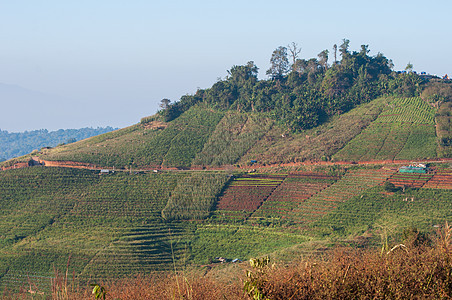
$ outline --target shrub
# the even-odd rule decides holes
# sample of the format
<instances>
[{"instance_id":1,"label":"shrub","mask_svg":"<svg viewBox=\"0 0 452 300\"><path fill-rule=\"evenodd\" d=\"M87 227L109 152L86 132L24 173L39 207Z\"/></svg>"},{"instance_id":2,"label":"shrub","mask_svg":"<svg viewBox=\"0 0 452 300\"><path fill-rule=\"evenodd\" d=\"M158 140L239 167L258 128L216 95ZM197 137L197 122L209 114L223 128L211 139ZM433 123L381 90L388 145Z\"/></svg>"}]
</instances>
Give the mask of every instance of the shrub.
<instances>
[{"instance_id":1,"label":"shrub","mask_svg":"<svg viewBox=\"0 0 452 300\"><path fill-rule=\"evenodd\" d=\"M391 182L390 181L386 181L383 186L386 191L389 192L393 192L397 191L397 189L395 185Z\"/></svg>"}]
</instances>

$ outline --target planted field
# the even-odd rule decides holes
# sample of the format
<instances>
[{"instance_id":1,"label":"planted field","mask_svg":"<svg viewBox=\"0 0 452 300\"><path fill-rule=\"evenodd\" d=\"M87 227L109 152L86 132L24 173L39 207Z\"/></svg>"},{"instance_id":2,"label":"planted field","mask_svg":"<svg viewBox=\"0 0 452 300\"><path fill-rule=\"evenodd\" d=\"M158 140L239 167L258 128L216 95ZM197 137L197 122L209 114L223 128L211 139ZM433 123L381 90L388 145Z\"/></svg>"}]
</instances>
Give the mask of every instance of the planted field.
<instances>
[{"instance_id":1,"label":"planted field","mask_svg":"<svg viewBox=\"0 0 452 300\"><path fill-rule=\"evenodd\" d=\"M124 231L119 238L113 241L106 247L97 253L84 268L79 278L112 278L126 277L132 274L144 274L152 272L172 269L175 263L179 268L184 264L183 257L190 254L190 249L187 248L194 235L194 226L192 229L188 224L172 223L153 223L153 224L138 226Z\"/></svg>"},{"instance_id":2,"label":"planted field","mask_svg":"<svg viewBox=\"0 0 452 300\"><path fill-rule=\"evenodd\" d=\"M396 99L390 102L387 107L379 116L376 120L346 145L346 146L332 157L336 160L352 160L356 161L405 159L407 160L423 158L433 158L437 156L436 150L437 146L434 122L434 109L421 99L416 97L414 98L404 98Z\"/></svg>"},{"instance_id":3,"label":"planted field","mask_svg":"<svg viewBox=\"0 0 452 300\"><path fill-rule=\"evenodd\" d=\"M256 210L275 189L281 184L285 177L285 175L265 175L257 174L255 175L246 175L232 180L229 185L219 199L216 206L216 214L220 216L228 216L240 218L246 217ZM237 211L238 213L233 213Z\"/></svg>"},{"instance_id":4,"label":"planted field","mask_svg":"<svg viewBox=\"0 0 452 300\"><path fill-rule=\"evenodd\" d=\"M384 123L407 123L424 124L428 124L435 125L435 110L425 101L419 97L413 97L409 98L397 98L390 102L388 106L380 115L375 122Z\"/></svg>"},{"instance_id":5,"label":"planted field","mask_svg":"<svg viewBox=\"0 0 452 300\"><path fill-rule=\"evenodd\" d=\"M452 189L452 170L438 170L431 178L423 187L423 188L442 189Z\"/></svg>"},{"instance_id":6,"label":"planted field","mask_svg":"<svg viewBox=\"0 0 452 300\"><path fill-rule=\"evenodd\" d=\"M436 119L437 127L436 125L437 135L439 140L439 144L438 151L441 157L445 157L449 158L452 157L452 102L443 102L439 108L437 114Z\"/></svg>"},{"instance_id":7,"label":"planted field","mask_svg":"<svg viewBox=\"0 0 452 300\"><path fill-rule=\"evenodd\" d=\"M165 207L162 211L162 215L166 220L179 219L199 219L206 218L211 212L214 207L215 202L219 194L228 180L230 179L228 175L222 172L197 172L190 175L179 181L176 187L173 191Z\"/></svg>"},{"instance_id":8,"label":"planted field","mask_svg":"<svg viewBox=\"0 0 452 300\"><path fill-rule=\"evenodd\" d=\"M206 142L202 151L197 154L192 165L210 165L217 166L234 164L257 142L265 135L273 125L274 121L258 114L242 113L232 111L226 114L218 124L207 142Z\"/></svg>"},{"instance_id":9,"label":"planted field","mask_svg":"<svg viewBox=\"0 0 452 300\"><path fill-rule=\"evenodd\" d=\"M149 233L160 228L158 224L162 223L161 212L178 180L185 176L174 174L148 174L134 175L118 173L100 176L98 172L83 170L35 167L1 172L0 177L1 192L0 231L2 244L0 250L0 284L10 284L21 277L14 279L14 274L19 274L23 269L32 274L53 275L53 267L64 271L69 257L71 269L78 276L82 276L85 269L93 270L101 266L105 277L113 276L119 272L115 268L119 265L97 263L100 255L109 249L118 249L118 253L123 250L115 246L129 232L149 223ZM134 272L134 263L132 260L123 264L120 269ZM8 280L3 282L1 278L4 274Z\"/></svg>"},{"instance_id":10,"label":"planted field","mask_svg":"<svg viewBox=\"0 0 452 300\"><path fill-rule=\"evenodd\" d=\"M225 215L229 212L238 214L241 221L256 209L255 199L250 196L250 190L254 190L260 202L282 182L286 175L252 175L239 178L232 182L230 189L249 189L245 195L250 202L244 207L250 207L245 213L237 207L216 212L212 219L206 218L216 194L229 178L226 172L171 172L135 174L119 172L101 176L98 171L36 167L0 172L0 183L2 190L0 197L2 207L0 221L2 240L0 251L0 287L12 289L26 286L28 278L33 280L38 290L50 289L50 278L54 276L54 268L64 271L70 257L69 272L75 274L76 280L108 278L173 269L175 264L179 270L186 265L208 262L213 259L213 255L235 256L244 259L305 241L303 236L269 228L229 227L236 219ZM162 216L162 211L186 218L191 220L178 222L165 220ZM202 217L204 221L192 221ZM216 225L209 226L210 220Z\"/></svg>"},{"instance_id":11,"label":"planted field","mask_svg":"<svg viewBox=\"0 0 452 300\"><path fill-rule=\"evenodd\" d=\"M403 238L403 232L410 229L416 228L421 232L431 232L435 226L442 224L446 221L451 222L452 218L451 212L452 210L452 190L425 189L410 189L403 192L397 192L393 194L387 194L382 186L377 186L362 193L341 204L338 208L323 218L313 223L311 228L319 230L322 235L332 235L347 236L350 234L362 234L368 231L375 230L380 233L382 239L388 237L388 244L394 244L398 237Z\"/></svg>"},{"instance_id":12,"label":"planted field","mask_svg":"<svg viewBox=\"0 0 452 300\"><path fill-rule=\"evenodd\" d=\"M433 176L432 174L426 174L404 173L400 173L398 172L394 174L389 178L388 177L388 181L392 183L397 187L401 187L420 188L424 186Z\"/></svg>"},{"instance_id":13,"label":"planted field","mask_svg":"<svg viewBox=\"0 0 452 300\"><path fill-rule=\"evenodd\" d=\"M309 240L309 238L298 230L292 232L288 231L283 228L273 228L269 227L253 226L246 224L220 224L210 224L198 225L191 247L193 261L204 264L210 263L212 258L217 257L222 257L230 259L238 258L244 261L253 257L257 257L271 253L289 247L300 244Z\"/></svg>"},{"instance_id":14,"label":"planted field","mask_svg":"<svg viewBox=\"0 0 452 300\"><path fill-rule=\"evenodd\" d=\"M369 188L377 185L385 181L393 172L392 170L378 169L360 169L356 170L350 170L339 180L335 183L309 198L305 201L301 203L288 214L288 218L297 223L304 224L312 222L323 217L338 207L342 203L362 193Z\"/></svg>"},{"instance_id":15,"label":"planted field","mask_svg":"<svg viewBox=\"0 0 452 300\"><path fill-rule=\"evenodd\" d=\"M162 165L172 167L189 167L196 154L201 151L210 134L221 119L223 114L215 111L193 107L178 118L162 126L150 127L145 124L138 124L116 131L85 140L44 151L39 155L42 160L87 162L101 166L121 168L130 166L137 167L153 167Z\"/></svg>"},{"instance_id":16,"label":"planted field","mask_svg":"<svg viewBox=\"0 0 452 300\"><path fill-rule=\"evenodd\" d=\"M285 219L290 212L300 204L308 199L315 194L326 188L337 180L337 177L330 176L320 173L307 173L299 173L289 174L284 180L252 215L251 218L259 218L263 217L268 218L278 218Z\"/></svg>"}]
</instances>

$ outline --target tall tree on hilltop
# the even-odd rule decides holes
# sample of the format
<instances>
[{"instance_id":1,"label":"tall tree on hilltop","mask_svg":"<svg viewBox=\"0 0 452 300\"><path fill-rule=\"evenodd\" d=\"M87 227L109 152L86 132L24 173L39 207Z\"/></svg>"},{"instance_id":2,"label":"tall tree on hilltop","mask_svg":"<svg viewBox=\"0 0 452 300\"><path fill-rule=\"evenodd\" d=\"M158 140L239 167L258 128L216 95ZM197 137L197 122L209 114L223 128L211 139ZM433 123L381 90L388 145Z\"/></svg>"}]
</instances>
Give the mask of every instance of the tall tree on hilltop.
<instances>
[{"instance_id":1,"label":"tall tree on hilltop","mask_svg":"<svg viewBox=\"0 0 452 300\"><path fill-rule=\"evenodd\" d=\"M369 48L369 45L361 45L361 49L360 54L363 56L365 56L371 51L367 48Z\"/></svg>"},{"instance_id":2,"label":"tall tree on hilltop","mask_svg":"<svg viewBox=\"0 0 452 300\"><path fill-rule=\"evenodd\" d=\"M349 40L344 38L343 41L343 43L339 46L339 50L341 54L341 55L343 59L345 55L346 56L349 52L348 50L350 41Z\"/></svg>"},{"instance_id":3,"label":"tall tree on hilltop","mask_svg":"<svg viewBox=\"0 0 452 300\"><path fill-rule=\"evenodd\" d=\"M337 62L337 44L335 44L333 45L334 55L334 64L338 63Z\"/></svg>"},{"instance_id":4,"label":"tall tree on hilltop","mask_svg":"<svg viewBox=\"0 0 452 300\"><path fill-rule=\"evenodd\" d=\"M288 58L287 49L288 48L281 46L279 47L273 51L272 56L270 60L271 65L270 69L267 70L266 74L271 76L274 79L279 79L281 78L288 72L289 68L289 63Z\"/></svg>"},{"instance_id":5,"label":"tall tree on hilltop","mask_svg":"<svg viewBox=\"0 0 452 300\"><path fill-rule=\"evenodd\" d=\"M412 72L413 70L413 64L410 62L409 62L406 67L405 70L408 72Z\"/></svg>"},{"instance_id":6,"label":"tall tree on hilltop","mask_svg":"<svg viewBox=\"0 0 452 300\"><path fill-rule=\"evenodd\" d=\"M294 67L294 66L296 63L298 56L298 55L301 51L301 48L298 48L298 45L294 42L293 41L291 45L288 45L288 48L292 58L292 71Z\"/></svg>"},{"instance_id":7,"label":"tall tree on hilltop","mask_svg":"<svg viewBox=\"0 0 452 300\"><path fill-rule=\"evenodd\" d=\"M329 68L328 67L328 57L329 51L327 50L323 50L318 54L319 60L319 64L325 69Z\"/></svg>"},{"instance_id":8,"label":"tall tree on hilltop","mask_svg":"<svg viewBox=\"0 0 452 300\"><path fill-rule=\"evenodd\" d=\"M165 98L161 100L159 105L162 110L164 110L168 108L168 107L171 103L171 101L169 99Z\"/></svg>"},{"instance_id":9,"label":"tall tree on hilltop","mask_svg":"<svg viewBox=\"0 0 452 300\"><path fill-rule=\"evenodd\" d=\"M257 81L257 77L259 68L255 65L253 61L249 61L246 65L242 66L240 66L234 65L231 69L227 71L229 76L228 75L228 80L232 82L237 85L242 85L246 82L250 80L254 82L253 83Z\"/></svg>"}]
</instances>

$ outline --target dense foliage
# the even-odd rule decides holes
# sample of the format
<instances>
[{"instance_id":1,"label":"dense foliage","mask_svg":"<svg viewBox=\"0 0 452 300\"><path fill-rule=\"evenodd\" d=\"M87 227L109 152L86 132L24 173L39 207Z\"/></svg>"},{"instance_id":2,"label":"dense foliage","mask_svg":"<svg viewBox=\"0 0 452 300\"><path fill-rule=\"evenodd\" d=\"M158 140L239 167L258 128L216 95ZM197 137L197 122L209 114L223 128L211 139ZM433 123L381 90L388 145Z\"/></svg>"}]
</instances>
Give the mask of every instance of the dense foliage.
<instances>
[{"instance_id":1,"label":"dense foliage","mask_svg":"<svg viewBox=\"0 0 452 300\"><path fill-rule=\"evenodd\" d=\"M0 161L6 160L15 157L21 156L43 147L53 147L63 143L70 143L115 130L116 129L109 126L104 128L99 127L95 128L67 129L60 129L56 131L49 131L45 129L15 133L6 131L0 130Z\"/></svg>"},{"instance_id":2,"label":"dense foliage","mask_svg":"<svg viewBox=\"0 0 452 300\"><path fill-rule=\"evenodd\" d=\"M419 95L422 79L414 73L397 73L392 71L392 62L380 53L374 56L369 56L368 45L362 45L360 51L349 51L348 47L349 41L345 39L340 47L341 60L328 65L328 51L324 50L318 55L320 59L312 58L308 60L297 58L298 52L291 49L293 64L289 64L287 48L280 47L274 51L270 61L272 67L266 72L271 78L267 80L258 80L258 67L251 61L241 66L234 66L229 70L226 78L218 81L209 89L200 89L193 95L186 95L173 104L162 106L160 113L166 120L172 120L190 107L197 103L202 103L206 106L222 110L230 109L249 112L265 112L286 127L293 131L297 131L314 127L318 125L331 116L345 112L359 104L368 102L382 95L391 95L395 94L409 97Z\"/></svg>"}]
</instances>

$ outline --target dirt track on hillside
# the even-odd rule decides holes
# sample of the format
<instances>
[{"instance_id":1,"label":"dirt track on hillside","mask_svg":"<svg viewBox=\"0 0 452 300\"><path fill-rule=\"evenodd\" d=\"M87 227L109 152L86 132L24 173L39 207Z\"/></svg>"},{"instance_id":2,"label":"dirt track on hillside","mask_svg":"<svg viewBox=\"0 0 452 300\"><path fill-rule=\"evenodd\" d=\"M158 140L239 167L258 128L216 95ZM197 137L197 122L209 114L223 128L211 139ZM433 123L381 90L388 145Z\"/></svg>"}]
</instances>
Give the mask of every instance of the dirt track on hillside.
<instances>
[{"instance_id":1,"label":"dirt track on hillside","mask_svg":"<svg viewBox=\"0 0 452 300\"><path fill-rule=\"evenodd\" d=\"M160 166L156 167L150 166L146 168L134 168L133 171L150 171L154 170L179 171L219 170L237 170L262 169L280 167L320 166L349 165L376 165L399 164L410 164L414 162L433 163L435 162L442 163L452 162L452 158L438 158L436 159L404 160L385 160L363 161L339 161L335 162L327 161L310 161L286 163L264 165L254 164L251 166L244 166L239 168L230 166L218 167L215 168L211 167L201 168L203 167L193 167L188 169L168 168ZM70 161L51 161L43 160L38 157L32 157L32 165L38 165L48 167L58 167L82 169L100 170L103 169L110 169L112 168L99 166L94 164ZM29 167L30 163L21 162L8 167L2 167L1 170L17 169L22 168ZM131 171L123 169L117 171Z\"/></svg>"}]
</instances>

